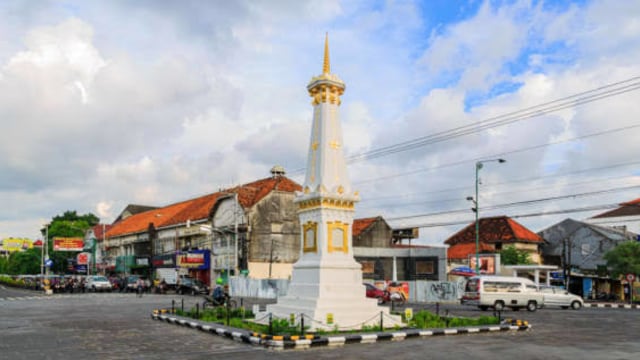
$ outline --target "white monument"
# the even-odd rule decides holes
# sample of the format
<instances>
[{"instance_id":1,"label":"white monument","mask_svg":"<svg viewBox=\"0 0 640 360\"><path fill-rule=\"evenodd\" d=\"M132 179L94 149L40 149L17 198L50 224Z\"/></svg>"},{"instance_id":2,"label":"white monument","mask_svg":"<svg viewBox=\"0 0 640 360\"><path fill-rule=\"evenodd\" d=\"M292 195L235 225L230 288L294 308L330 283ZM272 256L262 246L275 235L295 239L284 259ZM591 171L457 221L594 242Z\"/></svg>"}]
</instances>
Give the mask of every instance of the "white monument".
<instances>
[{"instance_id":1,"label":"white monument","mask_svg":"<svg viewBox=\"0 0 640 360\"><path fill-rule=\"evenodd\" d=\"M278 299L278 303L267 306L266 312L276 317L289 319L291 314L296 315L296 323L300 322L300 314L305 314L304 325L314 329L358 329L365 325L379 325L381 318L385 327L401 324L400 317L389 315L389 308L377 306L377 300L367 298L363 283L361 265L354 260L352 244L352 228L354 207L359 198L358 192L353 190L348 177L343 152L342 132L338 112L345 86L344 82L330 72L328 36L325 40L323 71L321 75L312 78L307 88L314 108L306 175L302 193L295 194L302 233L300 258L293 266L292 279L286 296Z\"/></svg>"}]
</instances>

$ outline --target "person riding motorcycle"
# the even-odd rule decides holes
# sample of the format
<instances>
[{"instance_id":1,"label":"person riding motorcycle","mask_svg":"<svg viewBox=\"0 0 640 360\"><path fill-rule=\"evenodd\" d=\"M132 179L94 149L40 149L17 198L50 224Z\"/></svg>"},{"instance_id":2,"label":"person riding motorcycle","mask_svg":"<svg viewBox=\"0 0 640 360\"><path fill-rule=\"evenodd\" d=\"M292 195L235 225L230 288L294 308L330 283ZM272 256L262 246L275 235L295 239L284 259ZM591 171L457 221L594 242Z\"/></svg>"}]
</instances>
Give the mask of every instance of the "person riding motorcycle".
<instances>
[{"instance_id":1,"label":"person riding motorcycle","mask_svg":"<svg viewBox=\"0 0 640 360\"><path fill-rule=\"evenodd\" d=\"M217 278L216 281L216 285L212 292L212 296L215 303L220 304L224 304L225 301L228 296L224 290L223 286L222 288L223 281L221 278Z\"/></svg>"}]
</instances>

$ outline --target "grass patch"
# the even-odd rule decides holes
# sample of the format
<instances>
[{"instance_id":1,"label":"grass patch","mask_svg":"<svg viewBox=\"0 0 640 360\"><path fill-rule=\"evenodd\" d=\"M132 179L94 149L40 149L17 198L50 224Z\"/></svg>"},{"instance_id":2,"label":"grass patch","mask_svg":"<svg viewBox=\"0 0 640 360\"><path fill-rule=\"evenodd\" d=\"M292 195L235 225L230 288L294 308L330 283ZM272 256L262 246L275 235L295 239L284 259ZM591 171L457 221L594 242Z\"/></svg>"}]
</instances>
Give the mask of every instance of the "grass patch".
<instances>
[{"instance_id":1,"label":"grass patch","mask_svg":"<svg viewBox=\"0 0 640 360\"><path fill-rule=\"evenodd\" d=\"M337 324L332 330L318 330L311 332L306 326L304 333L298 325L293 325L286 319L273 319L270 326L253 322L255 315L250 311L243 308L228 310L222 306L216 308L199 311L194 308L188 311L177 310L176 314L180 316L195 318L203 321L216 323L263 334L288 336L309 334L322 335L329 335L363 333L374 333L382 331L379 325L364 325L359 329L341 330ZM453 317L448 316L444 317L425 310L414 313L413 318L408 321L402 313L402 319L407 328L425 329L459 327L490 325L499 324L499 318L492 316L481 316L477 318ZM400 330L401 326L395 326L392 330Z\"/></svg>"}]
</instances>

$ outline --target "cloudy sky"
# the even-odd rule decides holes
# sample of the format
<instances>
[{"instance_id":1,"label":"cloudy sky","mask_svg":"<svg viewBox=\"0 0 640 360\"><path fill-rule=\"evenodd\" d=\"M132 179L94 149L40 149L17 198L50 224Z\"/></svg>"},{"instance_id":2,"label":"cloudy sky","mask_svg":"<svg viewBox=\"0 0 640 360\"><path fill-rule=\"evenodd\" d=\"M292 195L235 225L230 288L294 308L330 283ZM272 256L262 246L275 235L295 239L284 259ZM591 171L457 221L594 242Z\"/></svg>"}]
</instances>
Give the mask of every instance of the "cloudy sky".
<instances>
[{"instance_id":1,"label":"cloudy sky","mask_svg":"<svg viewBox=\"0 0 640 360\"><path fill-rule=\"evenodd\" d=\"M272 165L283 165L290 177L302 184L309 138L312 109L305 85L321 71L325 32L329 33L332 71L348 85L340 108L351 181L362 197L355 217L383 215L393 227L421 226L420 243L437 244L475 219L466 196L475 196L475 162L503 158L507 163L487 162L480 171L480 216L509 215L535 232L566 218L583 219L640 195L640 1L301 1L8 1L0 2L0 237L38 237L41 225L66 210L95 214L110 223L127 204L165 205L269 176Z\"/></svg>"}]
</instances>

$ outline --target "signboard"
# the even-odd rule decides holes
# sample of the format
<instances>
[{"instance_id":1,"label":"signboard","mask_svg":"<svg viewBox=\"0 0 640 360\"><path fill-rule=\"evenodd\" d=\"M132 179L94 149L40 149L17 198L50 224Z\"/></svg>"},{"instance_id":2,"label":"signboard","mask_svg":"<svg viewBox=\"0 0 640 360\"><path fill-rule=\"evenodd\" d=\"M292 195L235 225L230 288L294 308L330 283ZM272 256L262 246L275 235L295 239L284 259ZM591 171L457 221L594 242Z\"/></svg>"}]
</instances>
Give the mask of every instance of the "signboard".
<instances>
[{"instance_id":1,"label":"signboard","mask_svg":"<svg viewBox=\"0 0 640 360\"><path fill-rule=\"evenodd\" d=\"M326 322L328 325L332 325L334 321L334 318L333 313L327 313L326 316Z\"/></svg>"},{"instance_id":2,"label":"signboard","mask_svg":"<svg viewBox=\"0 0 640 360\"><path fill-rule=\"evenodd\" d=\"M175 266L175 262L173 253L168 255L162 255L154 256L152 259L152 264L154 268L164 268L162 267L170 268L174 268Z\"/></svg>"},{"instance_id":3,"label":"signboard","mask_svg":"<svg viewBox=\"0 0 640 360\"><path fill-rule=\"evenodd\" d=\"M405 317L407 320L411 320L413 317L413 312L412 308L406 308L405 311Z\"/></svg>"},{"instance_id":4,"label":"signboard","mask_svg":"<svg viewBox=\"0 0 640 360\"><path fill-rule=\"evenodd\" d=\"M176 258L177 266L182 268L201 269L208 269L210 261L210 254L209 250L197 250L178 254L177 253Z\"/></svg>"},{"instance_id":5,"label":"signboard","mask_svg":"<svg viewBox=\"0 0 640 360\"><path fill-rule=\"evenodd\" d=\"M627 281L631 283L632 281L633 283L635 279L635 275L631 273L628 274L627 273L625 277Z\"/></svg>"},{"instance_id":6,"label":"signboard","mask_svg":"<svg viewBox=\"0 0 640 360\"><path fill-rule=\"evenodd\" d=\"M480 274L485 275L496 275L496 254L480 254L479 257L480 264L479 269ZM476 254L469 254L469 267L474 270L476 269Z\"/></svg>"},{"instance_id":7,"label":"signboard","mask_svg":"<svg viewBox=\"0 0 640 360\"><path fill-rule=\"evenodd\" d=\"M53 247L54 251L82 251L84 247L84 243L83 238L79 237L54 237L53 239L54 243Z\"/></svg>"},{"instance_id":8,"label":"signboard","mask_svg":"<svg viewBox=\"0 0 640 360\"><path fill-rule=\"evenodd\" d=\"M50 268L53 264L53 261L51 259L47 259L45 262L45 266Z\"/></svg>"},{"instance_id":9,"label":"signboard","mask_svg":"<svg viewBox=\"0 0 640 360\"><path fill-rule=\"evenodd\" d=\"M21 251L26 250L33 247L33 243L30 239L22 238L4 238L0 243L1 247L4 251L11 252Z\"/></svg>"},{"instance_id":10,"label":"signboard","mask_svg":"<svg viewBox=\"0 0 640 360\"><path fill-rule=\"evenodd\" d=\"M90 254L86 252L81 252L83 253L79 253L76 258L76 264L79 265L87 265L89 261Z\"/></svg>"}]
</instances>

